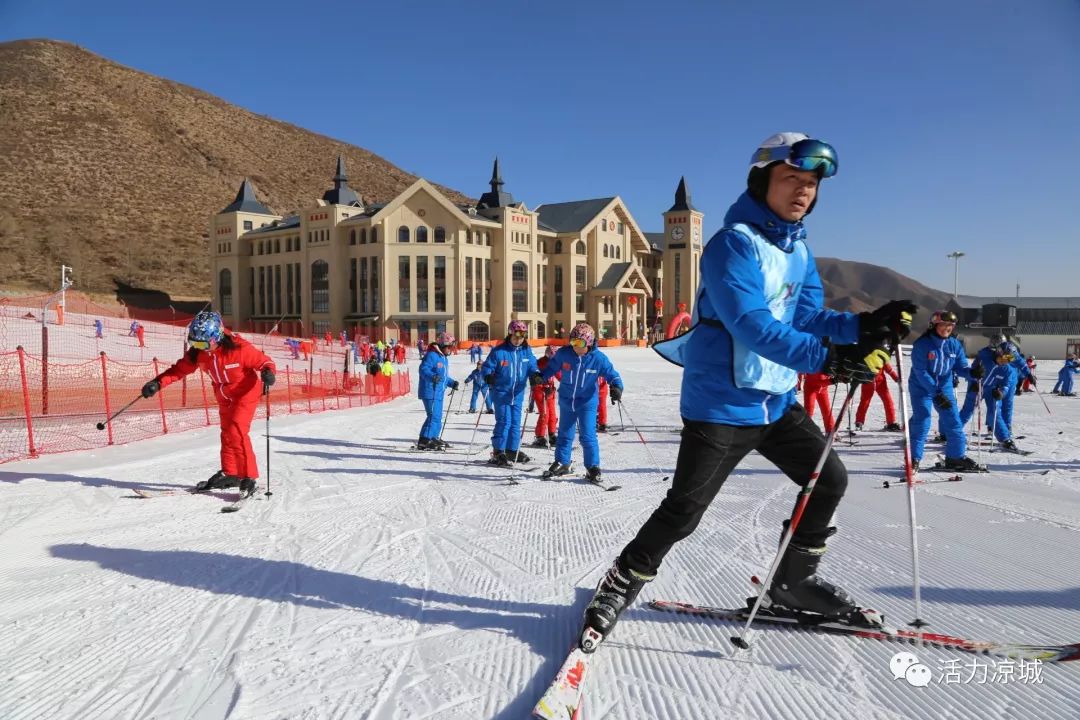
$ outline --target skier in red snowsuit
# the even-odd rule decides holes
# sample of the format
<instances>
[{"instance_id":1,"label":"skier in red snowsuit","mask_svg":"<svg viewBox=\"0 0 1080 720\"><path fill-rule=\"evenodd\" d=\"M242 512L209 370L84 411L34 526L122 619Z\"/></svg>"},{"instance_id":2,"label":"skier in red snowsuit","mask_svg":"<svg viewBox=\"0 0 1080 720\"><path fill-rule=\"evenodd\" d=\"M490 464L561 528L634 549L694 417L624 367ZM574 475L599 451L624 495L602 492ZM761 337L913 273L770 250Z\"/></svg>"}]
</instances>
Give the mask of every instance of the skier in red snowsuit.
<instances>
[{"instance_id":1,"label":"skier in red snowsuit","mask_svg":"<svg viewBox=\"0 0 1080 720\"><path fill-rule=\"evenodd\" d=\"M597 413L597 432L603 433L607 432L608 383L602 378L598 378L599 393L599 397Z\"/></svg>"},{"instance_id":2,"label":"skier in red snowsuit","mask_svg":"<svg viewBox=\"0 0 1080 720\"><path fill-rule=\"evenodd\" d=\"M556 390L556 379L561 380L561 371L548 380L532 388L532 398L537 409L538 419L535 431L534 447L554 447L557 440L558 424ZM537 361L538 368L542 371L555 352L554 346L548 346L544 356Z\"/></svg>"},{"instance_id":3,"label":"skier in red snowsuit","mask_svg":"<svg viewBox=\"0 0 1080 720\"><path fill-rule=\"evenodd\" d=\"M804 395L804 406L808 416L812 418L814 413L815 403L820 405L824 426L826 433L831 433L833 428L833 421L829 391L831 384L831 378L823 373L809 373L800 376Z\"/></svg>"},{"instance_id":4,"label":"skier in red snowsuit","mask_svg":"<svg viewBox=\"0 0 1080 720\"><path fill-rule=\"evenodd\" d=\"M886 363L873 382L861 385L861 393L856 415L855 430L862 430L868 408L875 392L881 397L884 408L886 423L884 431L901 432L901 426L897 423L895 409L886 378L886 374L898 383L898 375L890 364Z\"/></svg>"},{"instance_id":5,"label":"skier in red snowsuit","mask_svg":"<svg viewBox=\"0 0 1080 720\"><path fill-rule=\"evenodd\" d=\"M142 396L147 399L172 383L200 369L210 376L219 411L221 447L220 451L221 469L208 480L197 484L196 492L225 487L239 487L242 494L254 494L258 472L257 460L248 433L261 396L275 381L275 364L266 354L238 336L225 331L219 313L205 310L196 315L189 326L188 349L184 356L142 388Z\"/></svg>"}]
</instances>

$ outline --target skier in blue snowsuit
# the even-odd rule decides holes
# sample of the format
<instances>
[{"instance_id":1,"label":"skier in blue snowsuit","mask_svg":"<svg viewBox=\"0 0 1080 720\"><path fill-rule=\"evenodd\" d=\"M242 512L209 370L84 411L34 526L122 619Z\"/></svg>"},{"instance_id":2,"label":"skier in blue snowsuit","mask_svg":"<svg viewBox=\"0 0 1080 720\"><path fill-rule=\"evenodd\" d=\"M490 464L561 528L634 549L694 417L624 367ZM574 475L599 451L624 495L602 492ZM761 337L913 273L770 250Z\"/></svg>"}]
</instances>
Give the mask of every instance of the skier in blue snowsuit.
<instances>
[{"instance_id":1,"label":"skier in blue snowsuit","mask_svg":"<svg viewBox=\"0 0 1080 720\"><path fill-rule=\"evenodd\" d=\"M1014 391L1017 380L1017 370L1013 364L1010 353L1001 347L991 348L992 363L982 380L983 396L986 408L986 426L993 431L995 437L1006 450L1017 451L1011 432ZM983 358L983 350L978 357Z\"/></svg>"},{"instance_id":2,"label":"skier in blue snowsuit","mask_svg":"<svg viewBox=\"0 0 1080 720\"><path fill-rule=\"evenodd\" d=\"M620 401L623 390L622 380L607 356L596 348L594 330L586 323L578 323L569 334L570 345L561 347L547 363L541 373L545 381L561 373L558 395L560 417L554 461L543 477L554 477L569 474L575 429L579 430L587 478L590 482L600 482L601 476L599 447L597 439L597 410L599 398L598 380L602 378L607 382L612 403Z\"/></svg>"},{"instance_id":3,"label":"skier in blue snowsuit","mask_svg":"<svg viewBox=\"0 0 1080 720\"><path fill-rule=\"evenodd\" d=\"M426 415L417 444L417 450L443 450L450 446L440 439L441 432L445 388L458 389L458 382L450 377L447 353L456 340L449 333L439 332L435 342L429 345L419 367L418 390L418 397L423 403Z\"/></svg>"},{"instance_id":4,"label":"skier in blue snowsuit","mask_svg":"<svg viewBox=\"0 0 1080 720\"><path fill-rule=\"evenodd\" d=\"M945 466L947 470L976 472L980 467L966 455L966 440L956 404L953 385L954 374L966 379L980 379L986 370L980 365L969 367L963 346L957 338L950 336L958 320L953 312L942 310L932 315L929 328L912 346L909 388L912 410L909 428L913 467L917 470L922 458L927 434L930 428L932 408L936 408L939 414L939 424L946 437Z\"/></svg>"},{"instance_id":5,"label":"skier in blue snowsuit","mask_svg":"<svg viewBox=\"0 0 1080 720\"><path fill-rule=\"evenodd\" d=\"M481 362L483 352L481 347L478 343L474 343L469 349L469 353L470 361L474 363Z\"/></svg>"},{"instance_id":6,"label":"skier in blue snowsuit","mask_svg":"<svg viewBox=\"0 0 1080 720\"><path fill-rule=\"evenodd\" d=\"M1058 380L1051 393L1067 396L1075 395L1073 388L1075 374L1080 373L1080 364L1075 355L1069 353L1064 365L1059 371L1058 376Z\"/></svg>"},{"instance_id":7,"label":"skier in blue snowsuit","mask_svg":"<svg viewBox=\"0 0 1080 720\"><path fill-rule=\"evenodd\" d=\"M1022 380L1030 377L1034 386L1035 379L1027 365L1026 360L1015 344L1007 340L1003 335L991 338L987 346L979 350L972 365L979 364L985 374L997 364L996 358L999 351L1006 353L1011 357L1008 364L1015 370L1014 379ZM969 381L964 404L960 412L961 423L966 426L974 412L978 394L977 387L979 381Z\"/></svg>"},{"instance_id":8,"label":"skier in blue snowsuit","mask_svg":"<svg viewBox=\"0 0 1080 720\"><path fill-rule=\"evenodd\" d=\"M482 374L490 389L491 398L495 406L495 426L492 436L493 451L489 463L502 467L516 462L527 463L531 458L520 451L522 412L525 389L528 385L538 384L541 380L535 356L525 340L528 334L528 327L523 321L515 320L509 323L507 336L503 342L491 350L482 366Z\"/></svg>"},{"instance_id":9,"label":"skier in blue snowsuit","mask_svg":"<svg viewBox=\"0 0 1080 720\"><path fill-rule=\"evenodd\" d=\"M488 413L492 413L493 409L488 386L483 378L481 362L477 362L474 370L468 375L464 381L466 385L473 383L472 391L469 408L469 413L477 413L477 397L482 395L483 403Z\"/></svg>"}]
</instances>

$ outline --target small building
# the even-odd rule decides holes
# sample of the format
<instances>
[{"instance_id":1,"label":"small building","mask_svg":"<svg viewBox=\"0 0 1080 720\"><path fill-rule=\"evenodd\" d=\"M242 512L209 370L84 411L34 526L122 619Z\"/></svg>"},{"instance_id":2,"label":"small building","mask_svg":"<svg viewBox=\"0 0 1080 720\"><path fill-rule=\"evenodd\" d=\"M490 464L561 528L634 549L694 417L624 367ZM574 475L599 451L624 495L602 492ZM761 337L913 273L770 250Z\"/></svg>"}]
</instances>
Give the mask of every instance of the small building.
<instances>
[{"instance_id":1,"label":"small building","mask_svg":"<svg viewBox=\"0 0 1080 720\"><path fill-rule=\"evenodd\" d=\"M1050 361L1064 358L1068 352L1080 352L1080 297L989 297L960 295L948 303L948 308L958 315L958 332L969 353L975 352L992 337L1000 333L1014 339L1025 354Z\"/></svg>"}]
</instances>

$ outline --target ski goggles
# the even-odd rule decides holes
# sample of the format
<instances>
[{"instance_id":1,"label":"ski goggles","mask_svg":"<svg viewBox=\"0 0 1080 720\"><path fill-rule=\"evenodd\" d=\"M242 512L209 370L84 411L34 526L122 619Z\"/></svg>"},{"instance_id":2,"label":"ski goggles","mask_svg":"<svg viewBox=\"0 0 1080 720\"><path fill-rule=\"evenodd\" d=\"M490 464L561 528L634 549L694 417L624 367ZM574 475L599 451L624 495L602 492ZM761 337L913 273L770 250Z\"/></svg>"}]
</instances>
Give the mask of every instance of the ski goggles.
<instances>
[{"instance_id":1,"label":"ski goggles","mask_svg":"<svg viewBox=\"0 0 1080 720\"><path fill-rule=\"evenodd\" d=\"M209 350L212 344L212 341L207 341L193 340L189 338L188 343L189 347L196 349L203 350Z\"/></svg>"},{"instance_id":2,"label":"ski goggles","mask_svg":"<svg viewBox=\"0 0 1080 720\"><path fill-rule=\"evenodd\" d=\"M528 334L526 331L516 330L511 333L511 337L518 338L522 339L527 338Z\"/></svg>"},{"instance_id":3,"label":"ski goggles","mask_svg":"<svg viewBox=\"0 0 1080 720\"><path fill-rule=\"evenodd\" d=\"M585 348L588 344L586 340L582 338L572 338L569 342L570 345L575 348Z\"/></svg>"},{"instance_id":4,"label":"ski goggles","mask_svg":"<svg viewBox=\"0 0 1080 720\"><path fill-rule=\"evenodd\" d=\"M753 157L751 164L763 162L769 163L778 161L782 161L786 164L799 170L819 172L822 178L829 178L835 175L838 169L838 157L831 145L822 141L810 139L804 139L790 146L781 146L769 148L760 148Z\"/></svg>"}]
</instances>

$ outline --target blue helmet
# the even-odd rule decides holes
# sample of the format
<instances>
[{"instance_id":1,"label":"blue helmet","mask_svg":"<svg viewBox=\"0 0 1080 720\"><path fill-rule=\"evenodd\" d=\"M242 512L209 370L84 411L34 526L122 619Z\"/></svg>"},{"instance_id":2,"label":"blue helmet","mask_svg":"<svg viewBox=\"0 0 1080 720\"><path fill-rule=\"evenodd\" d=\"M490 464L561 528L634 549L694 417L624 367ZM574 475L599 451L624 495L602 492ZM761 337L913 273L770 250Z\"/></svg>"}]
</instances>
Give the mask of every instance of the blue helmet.
<instances>
[{"instance_id":1,"label":"blue helmet","mask_svg":"<svg viewBox=\"0 0 1080 720\"><path fill-rule=\"evenodd\" d=\"M195 316L188 327L188 341L205 342L220 342L224 334L224 328L221 317L216 311L202 311Z\"/></svg>"}]
</instances>

